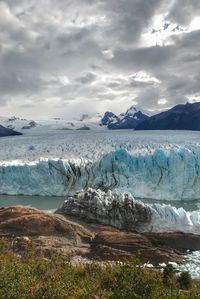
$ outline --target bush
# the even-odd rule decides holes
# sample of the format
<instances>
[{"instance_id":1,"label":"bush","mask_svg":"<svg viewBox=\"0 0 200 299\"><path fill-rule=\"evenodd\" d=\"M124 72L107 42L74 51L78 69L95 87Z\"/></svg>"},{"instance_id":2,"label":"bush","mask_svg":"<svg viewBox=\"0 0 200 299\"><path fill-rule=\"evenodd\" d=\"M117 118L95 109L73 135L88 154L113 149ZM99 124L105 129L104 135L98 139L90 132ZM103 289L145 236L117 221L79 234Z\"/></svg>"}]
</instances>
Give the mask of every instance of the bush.
<instances>
[{"instance_id":1,"label":"bush","mask_svg":"<svg viewBox=\"0 0 200 299\"><path fill-rule=\"evenodd\" d=\"M179 284L181 289L188 290L192 287L192 279L190 274L188 273L190 272L185 271L181 273L178 279Z\"/></svg>"},{"instance_id":2,"label":"bush","mask_svg":"<svg viewBox=\"0 0 200 299\"><path fill-rule=\"evenodd\" d=\"M163 271L163 284L169 287L173 287L175 284L175 271L172 265L171 264L167 264Z\"/></svg>"}]
</instances>

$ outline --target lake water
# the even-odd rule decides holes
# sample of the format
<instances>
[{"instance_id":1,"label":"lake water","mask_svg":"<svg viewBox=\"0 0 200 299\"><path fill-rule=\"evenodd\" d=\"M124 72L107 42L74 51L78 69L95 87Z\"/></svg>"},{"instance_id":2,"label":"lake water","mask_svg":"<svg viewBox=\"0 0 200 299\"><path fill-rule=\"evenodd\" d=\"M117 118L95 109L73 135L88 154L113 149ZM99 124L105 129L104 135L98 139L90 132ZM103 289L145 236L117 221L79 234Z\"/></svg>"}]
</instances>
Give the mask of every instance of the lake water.
<instances>
[{"instance_id":1,"label":"lake water","mask_svg":"<svg viewBox=\"0 0 200 299\"><path fill-rule=\"evenodd\" d=\"M59 207L61 207L65 199L64 197L60 197L38 196L20 196L18 195L14 196L4 195L0 195L0 207L5 207L10 206L21 205L23 206L37 208L41 210L48 211L54 211Z\"/></svg>"}]
</instances>

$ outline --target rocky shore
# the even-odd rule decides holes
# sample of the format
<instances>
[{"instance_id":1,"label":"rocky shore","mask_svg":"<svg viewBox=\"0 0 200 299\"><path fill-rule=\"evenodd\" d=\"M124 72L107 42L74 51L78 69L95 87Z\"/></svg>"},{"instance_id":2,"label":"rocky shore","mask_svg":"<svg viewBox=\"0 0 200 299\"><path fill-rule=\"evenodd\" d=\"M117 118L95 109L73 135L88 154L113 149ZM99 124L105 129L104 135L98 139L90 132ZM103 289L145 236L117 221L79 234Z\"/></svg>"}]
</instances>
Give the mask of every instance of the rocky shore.
<instances>
[{"instance_id":1,"label":"rocky shore","mask_svg":"<svg viewBox=\"0 0 200 299\"><path fill-rule=\"evenodd\" d=\"M134 255L140 256L141 260L146 263L150 263L156 266L160 263L170 261L178 263L183 263L185 259L183 254L188 250L200 250L200 236L188 233L174 232L169 233L137 232L127 232L119 230L110 226L93 223L85 221L76 221L58 214L48 214L36 209L17 206L0 209L0 238L8 240L10 248L17 254L23 256L32 245L41 255L48 257L55 253L64 256L71 254L98 260L120 261L132 259Z\"/></svg>"}]
</instances>

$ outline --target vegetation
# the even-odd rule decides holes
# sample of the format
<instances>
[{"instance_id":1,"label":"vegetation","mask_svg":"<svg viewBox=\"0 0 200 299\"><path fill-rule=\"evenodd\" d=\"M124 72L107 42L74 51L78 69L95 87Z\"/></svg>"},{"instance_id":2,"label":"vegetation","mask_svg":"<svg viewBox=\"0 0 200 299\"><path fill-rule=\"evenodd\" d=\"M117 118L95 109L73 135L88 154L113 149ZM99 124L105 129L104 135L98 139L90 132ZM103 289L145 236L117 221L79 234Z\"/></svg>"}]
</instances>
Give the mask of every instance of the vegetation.
<instances>
[{"instance_id":1,"label":"vegetation","mask_svg":"<svg viewBox=\"0 0 200 299\"><path fill-rule=\"evenodd\" d=\"M178 279L180 287L183 289L188 290L192 287L192 282L191 275L186 271L185 271L181 273L179 279Z\"/></svg>"},{"instance_id":2,"label":"vegetation","mask_svg":"<svg viewBox=\"0 0 200 299\"><path fill-rule=\"evenodd\" d=\"M53 257L47 260L42 257L37 256L34 250L30 250L28 255L21 258L17 256L9 250L6 243L0 243L0 298L4 299L28 299L37 298L74 299L78 298L83 299L96 299L100 298L105 299L134 299L138 298L159 299L159 298L166 299L185 298L196 299L200 298L200 283L195 282L191 282L191 289L187 291L179 289L177 285L168 285L163 278L163 274L158 271L151 271L144 269L138 260L121 264L112 265L108 263L100 265L95 263L84 265L73 266L69 259L64 259L60 257ZM183 275L180 281L188 281L182 278L187 276ZM184 282L185 288L189 285Z\"/></svg>"},{"instance_id":3,"label":"vegetation","mask_svg":"<svg viewBox=\"0 0 200 299\"><path fill-rule=\"evenodd\" d=\"M169 286L167 287L171 287L175 286L176 282L175 270L174 269L172 265L171 264L167 264L163 271L163 281L164 285Z\"/></svg>"}]
</instances>

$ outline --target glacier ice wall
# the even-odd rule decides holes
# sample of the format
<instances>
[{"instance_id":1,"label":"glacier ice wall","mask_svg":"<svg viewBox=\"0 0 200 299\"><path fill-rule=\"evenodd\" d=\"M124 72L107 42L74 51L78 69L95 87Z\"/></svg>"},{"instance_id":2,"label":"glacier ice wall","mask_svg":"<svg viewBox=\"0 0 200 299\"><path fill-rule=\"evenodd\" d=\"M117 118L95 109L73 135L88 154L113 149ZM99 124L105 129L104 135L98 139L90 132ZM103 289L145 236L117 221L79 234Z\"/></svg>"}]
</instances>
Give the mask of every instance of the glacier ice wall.
<instances>
[{"instance_id":1,"label":"glacier ice wall","mask_svg":"<svg viewBox=\"0 0 200 299\"><path fill-rule=\"evenodd\" d=\"M177 208L170 205L160 204L154 204L151 206L152 216L152 231L156 232L167 231L177 231L188 232L198 234L200 234L200 213L199 211L187 212L185 209L181 208Z\"/></svg>"},{"instance_id":2,"label":"glacier ice wall","mask_svg":"<svg viewBox=\"0 0 200 299\"><path fill-rule=\"evenodd\" d=\"M142 151L133 154L123 149L108 153L95 162L87 159L69 160L43 159L33 162L21 162L17 161L5 162L1 162L0 167L0 194L48 195L64 196L80 190L90 187L103 190L127 191L131 192L134 197L143 198L149 198L165 200L187 200L200 198L200 151L195 149L181 148L176 148L170 149L157 149L152 152Z\"/></svg>"},{"instance_id":3,"label":"glacier ice wall","mask_svg":"<svg viewBox=\"0 0 200 299\"><path fill-rule=\"evenodd\" d=\"M148 231L152 232L175 231L189 232L191 233L200 234L200 212L198 211L189 212L182 208L176 208L169 204L144 204L142 201L133 199L126 193L116 193L109 190L107 193L97 189L88 188L87 190L79 192L71 196L67 197L61 208L60 208L55 212L66 216L71 216L89 223L99 223L103 225L109 225L121 230L136 232L135 231L141 232Z\"/></svg>"}]
</instances>

